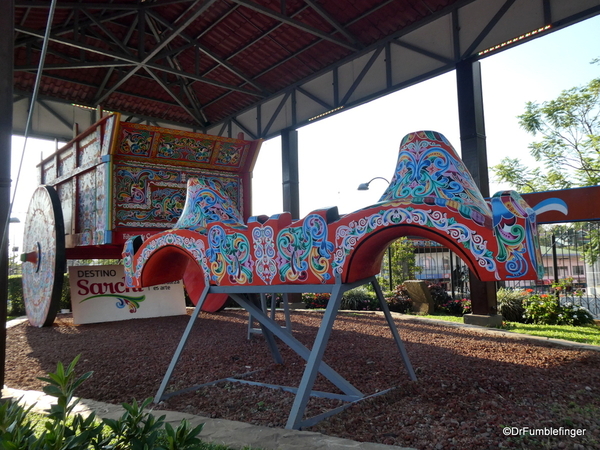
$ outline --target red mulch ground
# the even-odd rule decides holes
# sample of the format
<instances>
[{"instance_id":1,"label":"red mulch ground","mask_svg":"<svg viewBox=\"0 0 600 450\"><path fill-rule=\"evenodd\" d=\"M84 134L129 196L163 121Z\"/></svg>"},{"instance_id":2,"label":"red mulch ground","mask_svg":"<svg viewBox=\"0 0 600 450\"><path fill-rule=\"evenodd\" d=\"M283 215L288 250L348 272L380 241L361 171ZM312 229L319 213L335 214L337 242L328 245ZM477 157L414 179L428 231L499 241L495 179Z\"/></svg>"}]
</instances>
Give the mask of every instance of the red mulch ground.
<instances>
[{"instance_id":1,"label":"red mulch ground","mask_svg":"<svg viewBox=\"0 0 600 450\"><path fill-rule=\"evenodd\" d=\"M419 380L411 383L383 316L373 314L340 313L323 359L364 393L373 393L395 386L391 392L361 402L309 429L329 435L358 440L427 449L550 448L583 449L600 448L600 352L554 347L542 342L508 338L470 329L440 325L417 319L396 321ZM6 385L12 388L41 391L43 384L37 378L55 370L57 361L68 363L78 354L82 354L77 372L94 371L94 376L81 386L77 394L82 397L112 403L119 403L153 396L158 388L188 320L185 316L74 326L69 316L60 316L53 327L36 328L23 324L7 329ZM297 387L305 362L282 344L283 365L275 365L261 335L246 340L247 314L239 310L227 310L218 314L204 314L192 333L170 385L173 390L263 368L249 380ZM292 394L266 388L224 382L166 400L160 408L275 427L284 427L293 399ZM292 312L294 336L310 348L322 317L320 312ZM585 430L584 436L539 436L504 436L504 426L534 429ZM309 402L308 415L313 415L339 405L338 401L314 399ZM315 390L335 391L328 381L319 376Z\"/></svg>"}]
</instances>

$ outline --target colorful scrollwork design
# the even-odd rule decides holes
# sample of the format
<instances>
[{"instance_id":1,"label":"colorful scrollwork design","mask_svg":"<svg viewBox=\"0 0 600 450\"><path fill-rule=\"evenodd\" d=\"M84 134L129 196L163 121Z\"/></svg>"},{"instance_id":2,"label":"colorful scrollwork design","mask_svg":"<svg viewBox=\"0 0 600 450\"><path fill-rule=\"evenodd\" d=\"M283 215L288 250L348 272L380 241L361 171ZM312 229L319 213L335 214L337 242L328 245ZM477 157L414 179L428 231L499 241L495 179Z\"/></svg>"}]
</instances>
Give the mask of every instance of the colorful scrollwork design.
<instances>
[{"instance_id":1,"label":"colorful scrollwork design","mask_svg":"<svg viewBox=\"0 0 600 450\"><path fill-rule=\"evenodd\" d=\"M497 272L497 267L492 253L487 247L487 241L475 231L463 224L458 222L453 218L448 218L446 214L436 210L424 210L412 208L395 207L351 222L348 226L342 226L337 229L336 237L337 249L334 259L333 266L336 273L341 274L347 256L351 253L362 238L376 230L387 226L404 224L411 225L418 225L438 230L443 232L470 251L480 266L491 272Z\"/></svg>"},{"instance_id":2,"label":"colorful scrollwork design","mask_svg":"<svg viewBox=\"0 0 600 450\"><path fill-rule=\"evenodd\" d=\"M224 276L228 276L230 282L234 284L245 284L252 283L253 275L253 262L250 251L251 247L247 237L240 233L235 233L227 234L224 228L218 225L211 227L208 233L208 242L209 246L206 253L210 263L211 279L219 284L222 280Z\"/></svg>"},{"instance_id":3,"label":"colorful scrollwork design","mask_svg":"<svg viewBox=\"0 0 600 450\"><path fill-rule=\"evenodd\" d=\"M308 269L322 281L330 280L331 276L328 272L330 267L329 260L334 248L333 243L327 240L328 236L327 224L321 216L316 214L311 214L305 218L301 226L287 228L279 232L277 239L277 247L279 255L279 273L281 281L302 282L308 278Z\"/></svg>"},{"instance_id":4,"label":"colorful scrollwork design","mask_svg":"<svg viewBox=\"0 0 600 450\"><path fill-rule=\"evenodd\" d=\"M275 263L276 251L274 241L274 232L272 226L262 226L253 229L252 234L254 249L254 256L256 264L256 273L266 284L270 284L276 275L277 273L277 267Z\"/></svg>"}]
</instances>

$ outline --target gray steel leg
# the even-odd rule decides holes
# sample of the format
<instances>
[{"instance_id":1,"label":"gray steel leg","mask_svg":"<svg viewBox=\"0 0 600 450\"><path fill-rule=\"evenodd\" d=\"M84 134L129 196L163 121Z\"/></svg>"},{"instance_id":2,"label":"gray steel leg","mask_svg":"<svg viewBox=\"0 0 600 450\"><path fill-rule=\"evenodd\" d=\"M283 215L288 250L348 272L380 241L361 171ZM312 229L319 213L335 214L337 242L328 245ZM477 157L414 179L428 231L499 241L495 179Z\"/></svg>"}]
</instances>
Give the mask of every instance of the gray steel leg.
<instances>
[{"instance_id":1,"label":"gray steel leg","mask_svg":"<svg viewBox=\"0 0 600 450\"><path fill-rule=\"evenodd\" d=\"M160 386L155 396L154 403L160 402L172 375L174 369L187 342L189 336L197 319L200 315L202 307L207 296L210 285L207 283L190 318L187 326L184 332L167 370L164 376Z\"/></svg>"},{"instance_id":2,"label":"gray steel leg","mask_svg":"<svg viewBox=\"0 0 600 450\"><path fill-rule=\"evenodd\" d=\"M385 316L395 341L400 352L405 366L412 381L416 381L417 379L411 363L394 321L391 315L390 311L379 284L375 277L373 278L372 283L380 303L381 308Z\"/></svg>"},{"instance_id":3,"label":"gray steel leg","mask_svg":"<svg viewBox=\"0 0 600 450\"><path fill-rule=\"evenodd\" d=\"M272 332L259 321L261 332L265 339L270 350L275 363L279 364L283 364L283 359L280 353L276 343ZM266 298L266 294L262 293L260 295L261 308L262 312L266 315L268 311ZM272 304L271 315L271 319L274 320L275 310L273 303ZM248 316L252 317L251 312Z\"/></svg>"},{"instance_id":4,"label":"gray steel leg","mask_svg":"<svg viewBox=\"0 0 600 450\"><path fill-rule=\"evenodd\" d=\"M325 312L318 332L308 359L307 364L286 425L286 429L296 429L300 428L303 415L322 360L323 355L326 348L339 307L342 295L341 284L336 284L333 289L328 305Z\"/></svg>"},{"instance_id":5,"label":"gray steel leg","mask_svg":"<svg viewBox=\"0 0 600 450\"><path fill-rule=\"evenodd\" d=\"M308 361L312 352L289 333L281 328L278 324L270 320L260 309L237 294L229 294L236 302L250 313L262 324L300 356L307 361ZM324 376L343 392L348 395L359 397L365 396L350 383L324 362L320 361L318 369Z\"/></svg>"},{"instance_id":6,"label":"gray steel leg","mask_svg":"<svg viewBox=\"0 0 600 450\"><path fill-rule=\"evenodd\" d=\"M286 327L287 330L291 335L292 331L292 325L290 316L289 301L289 297L287 293L284 293L282 298Z\"/></svg>"},{"instance_id":7,"label":"gray steel leg","mask_svg":"<svg viewBox=\"0 0 600 450\"><path fill-rule=\"evenodd\" d=\"M275 293L271 293L271 301L270 318L273 320L275 320L276 310L276 295ZM266 307L266 294L262 294L260 295L265 295L265 309Z\"/></svg>"}]
</instances>

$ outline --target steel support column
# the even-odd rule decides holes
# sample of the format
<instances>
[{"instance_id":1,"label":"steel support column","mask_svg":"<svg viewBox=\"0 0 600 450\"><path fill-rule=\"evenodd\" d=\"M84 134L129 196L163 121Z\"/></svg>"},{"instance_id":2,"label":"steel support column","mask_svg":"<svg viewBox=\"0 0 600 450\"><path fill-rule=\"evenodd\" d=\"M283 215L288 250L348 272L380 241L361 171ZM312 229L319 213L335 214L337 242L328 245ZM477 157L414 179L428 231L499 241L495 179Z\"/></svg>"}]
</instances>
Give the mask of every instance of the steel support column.
<instances>
[{"instance_id":1,"label":"steel support column","mask_svg":"<svg viewBox=\"0 0 600 450\"><path fill-rule=\"evenodd\" d=\"M456 67L458 103L462 159L484 197L490 197L489 184L483 102L481 70L479 61L461 61ZM480 315L496 314L497 308L495 282L482 282L470 271L470 278L472 310L473 314Z\"/></svg>"},{"instance_id":2,"label":"steel support column","mask_svg":"<svg viewBox=\"0 0 600 450\"><path fill-rule=\"evenodd\" d=\"M14 30L14 0L5 0L0 3L0 29L4 30L0 35L0 81L0 228L1 243L0 250L0 314L2 318L2 323L6 322L7 315L8 279L8 241L7 236L9 224L10 204L11 141L13 105L13 58L14 48L13 44ZM6 326L2 325L0 340L1 363L0 370L0 386L4 385L6 346Z\"/></svg>"},{"instance_id":3,"label":"steel support column","mask_svg":"<svg viewBox=\"0 0 600 450\"><path fill-rule=\"evenodd\" d=\"M290 212L293 219L300 219L299 194L299 180L298 157L298 131L295 129L286 129L281 132L282 152L282 173L283 195L283 207L284 211Z\"/></svg>"}]
</instances>

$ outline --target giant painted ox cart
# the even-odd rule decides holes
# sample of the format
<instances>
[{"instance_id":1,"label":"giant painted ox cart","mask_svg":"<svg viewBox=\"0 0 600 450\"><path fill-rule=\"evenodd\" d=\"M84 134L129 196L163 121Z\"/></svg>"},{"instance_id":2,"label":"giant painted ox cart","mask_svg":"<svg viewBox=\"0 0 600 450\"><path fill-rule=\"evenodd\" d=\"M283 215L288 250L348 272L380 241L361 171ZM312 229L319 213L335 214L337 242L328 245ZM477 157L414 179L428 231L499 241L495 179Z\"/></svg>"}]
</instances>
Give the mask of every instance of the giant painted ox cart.
<instances>
[{"instance_id":1,"label":"giant painted ox cart","mask_svg":"<svg viewBox=\"0 0 600 450\"><path fill-rule=\"evenodd\" d=\"M327 415L304 420L303 416L310 395L325 395L311 390L319 371L343 393L330 396L351 403L367 397L321 360L344 292L360 284L372 283L410 377L415 380L415 375L376 278L387 246L401 236L417 236L441 243L458 254L482 281L540 279L543 270L539 248L535 213L516 192L502 192L485 201L466 168L448 141L439 132L423 131L407 135L402 141L394 177L378 203L341 217L335 207L314 211L301 220L292 221L289 212L270 217L254 216L245 221L226 192L207 179L190 179L183 214L173 229L156 234L145 240L140 237L127 240L123 255L127 284L138 287L183 279L198 309L214 294L228 294L258 320L275 362L282 362L273 336L277 337L308 361L287 422L288 429L310 426ZM285 293L298 292L330 292L331 296L311 351L256 306L248 294ZM156 396L155 402L167 397L164 392L199 313L191 318Z\"/></svg>"},{"instance_id":2,"label":"giant painted ox cart","mask_svg":"<svg viewBox=\"0 0 600 450\"><path fill-rule=\"evenodd\" d=\"M147 237L173 227L182 213L188 179L201 177L224 191L242 218L248 219L251 207L251 176L261 142L233 139L124 122L116 114L106 116L39 164L39 186L32 198L25 223L23 265L23 286L25 306L30 323L36 326L51 325L57 312L67 259L120 259L123 245L130 237L140 235Z\"/></svg>"}]
</instances>

